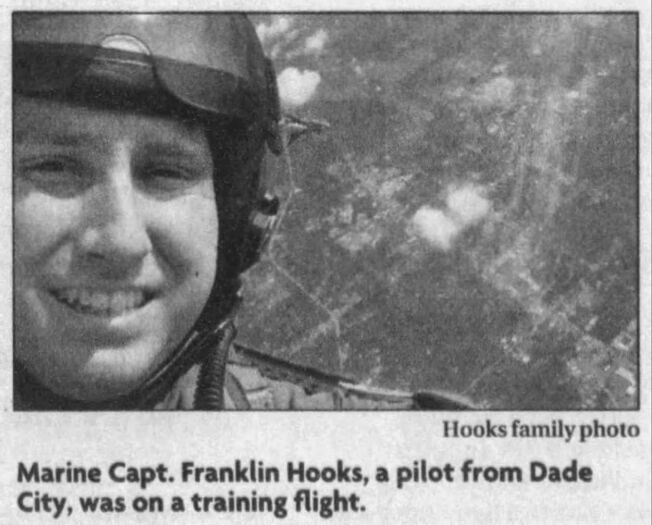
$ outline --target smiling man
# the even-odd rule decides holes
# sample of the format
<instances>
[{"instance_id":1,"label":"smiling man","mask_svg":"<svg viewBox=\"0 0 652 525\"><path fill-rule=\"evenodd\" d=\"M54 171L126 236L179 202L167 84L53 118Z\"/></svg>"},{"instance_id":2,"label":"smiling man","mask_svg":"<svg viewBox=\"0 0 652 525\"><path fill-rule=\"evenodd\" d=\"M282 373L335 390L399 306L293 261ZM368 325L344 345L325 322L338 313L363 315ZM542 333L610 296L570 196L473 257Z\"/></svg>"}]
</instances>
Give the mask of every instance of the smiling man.
<instances>
[{"instance_id":1,"label":"smiling man","mask_svg":"<svg viewBox=\"0 0 652 525\"><path fill-rule=\"evenodd\" d=\"M209 296L216 272L218 225L212 177L213 163L206 136L200 128L165 118L114 111L97 110L63 103L18 97L15 108L16 232L16 281L17 349L26 368L55 392L76 398L94 400L121 395L137 387L169 356L195 322Z\"/></svg>"},{"instance_id":2,"label":"smiling man","mask_svg":"<svg viewBox=\"0 0 652 525\"><path fill-rule=\"evenodd\" d=\"M190 14L70 14L17 13L13 18L14 164L14 403L18 410L193 409L249 408L298 409L382 408L460 408L464 404L445 396L419 396L368 390L339 377L295 365L234 345L233 315L239 301L240 274L257 261L270 231L279 202L267 195L260 176L265 152L281 153L284 140L279 130L280 116L275 74L249 21L244 15Z\"/></svg>"},{"instance_id":3,"label":"smiling man","mask_svg":"<svg viewBox=\"0 0 652 525\"><path fill-rule=\"evenodd\" d=\"M201 15L29 14L14 15L14 140L15 396L17 408L183 408L224 406L222 394L226 357L234 332L231 319L238 298L239 274L255 261L265 229L249 223L262 205L259 173L266 142L279 153L278 104L273 71L247 18L241 15Z\"/></svg>"}]
</instances>

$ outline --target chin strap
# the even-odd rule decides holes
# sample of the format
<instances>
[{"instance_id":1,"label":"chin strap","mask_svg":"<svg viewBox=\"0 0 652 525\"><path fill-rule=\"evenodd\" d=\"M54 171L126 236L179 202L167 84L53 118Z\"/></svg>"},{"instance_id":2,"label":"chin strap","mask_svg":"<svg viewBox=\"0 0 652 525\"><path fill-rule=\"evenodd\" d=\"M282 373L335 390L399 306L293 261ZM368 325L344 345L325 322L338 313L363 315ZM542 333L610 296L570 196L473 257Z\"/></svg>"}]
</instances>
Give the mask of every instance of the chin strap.
<instances>
[{"instance_id":1,"label":"chin strap","mask_svg":"<svg viewBox=\"0 0 652 525\"><path fill-rule=\"evenodd\" d=\"M216 359L216 351L225 353L224 359L228 358L228 348L236 334L234 319L242 298L235 292L232 299L227 302L223 299L220 308L214 309L206 308L199 320L214 319L223 319L220 323L210 328L206 322L199 322L183 344L179 346L168 361L140 388L128 396L132 399L127 404L136 409L150 409L167 393L177 379L183 375L194 365L200 363L203 370L207 361L214 361L215 366L220 361ZM224 296L229 295L225 291Z\"/></svg>"}]
</instances>

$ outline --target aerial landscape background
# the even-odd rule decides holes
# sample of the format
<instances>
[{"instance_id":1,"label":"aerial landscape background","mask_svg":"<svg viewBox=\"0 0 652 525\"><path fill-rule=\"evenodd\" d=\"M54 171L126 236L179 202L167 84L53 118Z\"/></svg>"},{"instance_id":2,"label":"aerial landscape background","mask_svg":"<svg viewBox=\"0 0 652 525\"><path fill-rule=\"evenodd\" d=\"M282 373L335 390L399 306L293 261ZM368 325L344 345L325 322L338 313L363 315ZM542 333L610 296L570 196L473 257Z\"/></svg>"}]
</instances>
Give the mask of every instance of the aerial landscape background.
<instances>
[{"instance_id":1,"label":"aerial landscape background","mask_svg":"<svg viewBox=\"0 0 652 525\"><path fill-rule=\"evenodd\" d=\"M285 202L277 232L261 263L245 276L245 306L239 318L239 339L250 346L294 362L349 376L370 386L411 391L435 389L461 394L483 409L617 409L638 407L638 171L637 20L635 15L377 14L284 14L252 17L265 48L275 63L285 111L300 118L326 120L330 128L292 143L289 156L270 161L270 186Z\"/></svg>"}]
</instances>

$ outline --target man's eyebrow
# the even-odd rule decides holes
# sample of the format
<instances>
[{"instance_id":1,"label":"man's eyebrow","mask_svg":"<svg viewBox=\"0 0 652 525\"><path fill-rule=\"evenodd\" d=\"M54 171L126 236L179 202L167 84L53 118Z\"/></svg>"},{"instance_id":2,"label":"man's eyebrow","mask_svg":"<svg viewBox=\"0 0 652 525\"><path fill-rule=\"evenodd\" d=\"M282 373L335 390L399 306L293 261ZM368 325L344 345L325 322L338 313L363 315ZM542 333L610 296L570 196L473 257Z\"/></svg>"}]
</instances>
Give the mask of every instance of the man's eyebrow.
<instances>
[{"instance_id":1,"label":"man's eyebrow","mask_svg":"<svg viewBox=\"0 0 652 525\"><path fill-rule=\"evenodd\" d=\"M188 160L199 159L204 158L204 149L199 145L191 141L179 141L175 140L171 141L164 140L150 143L146 145L146 150L149 154L160 155L166 157L173 157Z\"/></svg>"},{"instance_id":2,"label":"man's eyebrow","mask_svg":"<svg viewBox=\"0 0 652 525\"><path fill-rule=\"evenodd\" d=\"M29 141L38 144L44 144L62 147L77 147L81 145L88 145L100 143L102 139L91 132L72 132L63 130L47 131L36 131L30 130L28 131L17 131L14 136L14 142L18 144Z\"/></svg>"}]
</instances>

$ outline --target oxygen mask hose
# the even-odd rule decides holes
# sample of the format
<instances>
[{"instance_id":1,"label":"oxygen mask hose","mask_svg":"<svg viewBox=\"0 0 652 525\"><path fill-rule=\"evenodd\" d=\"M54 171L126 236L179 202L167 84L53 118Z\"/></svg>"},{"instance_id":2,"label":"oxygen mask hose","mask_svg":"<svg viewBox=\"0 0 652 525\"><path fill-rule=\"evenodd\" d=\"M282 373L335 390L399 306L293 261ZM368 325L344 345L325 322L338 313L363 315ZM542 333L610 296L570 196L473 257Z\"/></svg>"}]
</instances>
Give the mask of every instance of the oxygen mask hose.
<instances>
[{"instance_id":1,"label":"oxygen mask hose","mask_svg":"<svg viewBox=\"0 0 652 525\"><path fill-rule=\"evenodd\" d=\"M215 341L214 347L209 352L201 367L195 392L194 409L199 410L224 410L224 389L227 363L230 347L236 336L235 324L230 320L216 332L211 334L205 344Z\"/></svg>"}]
</instances>

